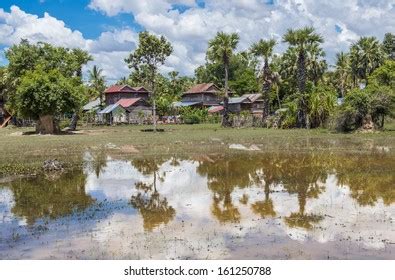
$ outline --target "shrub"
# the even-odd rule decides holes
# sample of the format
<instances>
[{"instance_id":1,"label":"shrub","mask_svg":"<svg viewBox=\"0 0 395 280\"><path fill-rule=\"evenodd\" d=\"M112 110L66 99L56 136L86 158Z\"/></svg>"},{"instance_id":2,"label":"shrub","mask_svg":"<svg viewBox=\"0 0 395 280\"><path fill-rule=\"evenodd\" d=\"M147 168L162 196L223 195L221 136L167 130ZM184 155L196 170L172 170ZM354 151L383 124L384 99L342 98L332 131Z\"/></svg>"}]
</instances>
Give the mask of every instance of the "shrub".
<instances>
[{"instance_id":1,"label":"shrub","mask_svg":"<svg viewBox=\"0 0 395 280\"><path fill-rule=\"evenodd\" d=\"M206 121L208 117L208 113L206 109L193 108L189 107L185 107L181 109L180 114L182 119L185 124L198 124Z\"/></svg>"}]
</instances>

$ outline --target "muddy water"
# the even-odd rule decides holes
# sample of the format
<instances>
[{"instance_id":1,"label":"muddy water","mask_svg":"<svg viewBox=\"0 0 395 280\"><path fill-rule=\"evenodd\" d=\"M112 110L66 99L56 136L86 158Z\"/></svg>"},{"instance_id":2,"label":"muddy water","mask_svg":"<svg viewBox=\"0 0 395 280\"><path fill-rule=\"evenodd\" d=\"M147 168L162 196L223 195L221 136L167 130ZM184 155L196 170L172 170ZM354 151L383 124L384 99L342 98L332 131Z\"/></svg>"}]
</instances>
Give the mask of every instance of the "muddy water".
<instances>
[{"instance_id":1,"label":"muddy water","mask_svg":"<svg viewBox=\"0 0 395 280\"><path fill-rule=\"evenodd\" d=\"M292 154L278 152L274 153L240 150L188 158L167 157L137 158L127 160L114 158L109 154L86 152L82 169L59 176L41 176L0 183L0 259L232 259L395 259L395 157L390 151L380 150L367 154L336 154L313 152Z\"/></svg>"}]
</instances>

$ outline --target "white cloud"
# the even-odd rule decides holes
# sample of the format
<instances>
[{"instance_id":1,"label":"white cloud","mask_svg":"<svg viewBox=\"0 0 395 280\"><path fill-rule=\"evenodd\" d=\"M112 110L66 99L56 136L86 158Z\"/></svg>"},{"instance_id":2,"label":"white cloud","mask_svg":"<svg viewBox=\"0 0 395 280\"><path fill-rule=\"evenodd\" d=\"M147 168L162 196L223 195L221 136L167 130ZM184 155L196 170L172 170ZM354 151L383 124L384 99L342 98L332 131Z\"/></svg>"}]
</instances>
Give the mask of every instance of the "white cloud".
<instances>
[{"instance_id":1,"label":"white cloud","mask_svg":"<svg viewBox=\"0 0 395 280\"><path fill-rule=\"evenodd\" d=\"M184 74L191 75L196 67L204 62L208 40L215 36L217 31L238 32L241 38L238 50L247 49L252 43L262 38L275 38L279 43L276 52L284 51L286 45L281 42L282 36L288 28L297 28L309 25L314 26L325 38L324 48L330 63L334 61L335 53L348 49L349 45L361 36L375 36L381 39L386 32L391 32L395 23L395 7L392 0L347 0L320 1L308 0L205 0L205 8L198 7L194 0L154 0L140 1L118 0L90 0L89 8L103 13L109 17L122 13L132 13L137 23L147 30L159 35L165 35L173 44L174 52L162 69L163 73L174 69ZM43 17L26 13L14 5L9 13L0 8L0 43L7 46L18 42L22 38L27 38L33 42L44 41L69 47L80 47L90 52L96 60L88 65L97 64L103 68L107 78L113 81L127 75L129 70L123 61L126 55L133 50L138 41L136 32L126 28L104 32L95 40L86 40L79 31L68 28L65 23L45 13ZM183 12L172 9L174 3L191 7ZM336 31L335 25L341 27L341 32Z\"/></svg>"},{"instance_id":2,"label":"white cloud","mask_svg":"<svg viewBox=\"0 0 395 280\"><path fill-rule=\"evenodd\" d=\"M58 45L69 47L76 47L85 48L87 42L83 37L82 33L78 31L73 31L65 26L65 23L51 16L47 13L44 13L44 17L40 18L38 16L26 13L16 6L12 6L9 14L2 9L0 9L0 42L5 45L11 45L19 42L23 38L27 38L33 42L43 41Z\"/></svg>"}]
</instances>

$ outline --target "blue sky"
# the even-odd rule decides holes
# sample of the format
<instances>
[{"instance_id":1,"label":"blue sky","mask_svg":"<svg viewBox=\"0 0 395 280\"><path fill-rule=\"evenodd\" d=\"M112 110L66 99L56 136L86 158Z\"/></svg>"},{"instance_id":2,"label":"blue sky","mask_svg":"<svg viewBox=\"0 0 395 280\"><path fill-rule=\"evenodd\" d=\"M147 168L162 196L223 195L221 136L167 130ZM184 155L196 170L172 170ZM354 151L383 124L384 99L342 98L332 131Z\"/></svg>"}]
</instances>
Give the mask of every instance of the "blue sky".
<instances>
[{"instance_id":1,"label":"blue sky","mask_svg":"<svg viewBox=\"0 0 395 280\"><path fill-rule=\"evenodd\" d=\"M28 13L37 15L42 17L46 11L52 16L65 22L67 27L72 29L81 31L86 39L95 39L104 31L128 27L138 31L142 30L142 27L135 22L132 14L123 13L110 17L101 12L92 10L88 8L90 0L27 0L2 0L0 5L4 10L9 12L12 5L16 5L26 12Z\"/></svg>"},{"instance_id":2,"label":"blue sky","mask_svg":"<svg viewBox=\"0 0 395 280\"><path fill-rule=\"evenodd\" d=\"M63 46L81 48L92 54L95 60L86 67L85 71L95 64L102 68L110 83L130 73L123 60L134 48L138 42L138 31L145 30L165 36L173 43L174 52L161 69L163 73L175 70L186 75L193 75L195 67L205 62L205 53L208 41L219 31L239 33L241 39L237 50L246 50L253 43L261 39L273 38L277 40L276 52L280 53L287 47L282 41L282 35L290 28L298 28L312 25L325 39L323 47L326 52L329 63L333 63L337 52L344 51L361 36L375 36L382 40L385 32L394 32L395 20L395 5L393 0L336 0L326 1L302 0L143 0L0 0L0 64L7 64L3 52L7 47L19 42L21 38L26 38L33 42L44 41Z\"/></svg>"}]
</instances>

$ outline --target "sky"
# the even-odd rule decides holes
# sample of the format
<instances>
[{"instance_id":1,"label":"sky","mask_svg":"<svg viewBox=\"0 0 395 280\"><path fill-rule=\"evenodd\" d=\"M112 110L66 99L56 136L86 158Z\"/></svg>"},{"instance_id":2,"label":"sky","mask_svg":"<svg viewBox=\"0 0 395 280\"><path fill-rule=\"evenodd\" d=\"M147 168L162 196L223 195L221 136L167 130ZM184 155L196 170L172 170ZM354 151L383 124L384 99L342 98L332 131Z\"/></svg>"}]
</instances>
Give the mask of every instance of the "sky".
<instances>
[{"instance_id":1,"label":"sky","mask_svg":"<svg viewBox=\"0 0 395 280\"><path fill-rule=\"evenodd\" d=\"M345 51L361 36L375 36L381 40L386 32L395 33L395 0L326 0L322 1L312 0L12 0L0 0L0 65L8 64L3 51L23 38L35 42L42 41L65 47L81 48L89 52L95 59L84 68L85 72L94 65L99 65L110 84L131 73L123 59L138 45L138 32L146 30L158 35L164 35L173 45L174 51L160 71L165 74L174 70L183 75L193 75L195 69L205 62L205 54L208 42L218 31L237 32L241 37L238 50L246 50L253 43L261 39L275 38L278 43L275 51L280 53L287 47L282 41L282 35L290 28L299 28L312 25L326 39L323 45L329 63L334 63L336 52Z\"/></svg>"}]
</instances>

